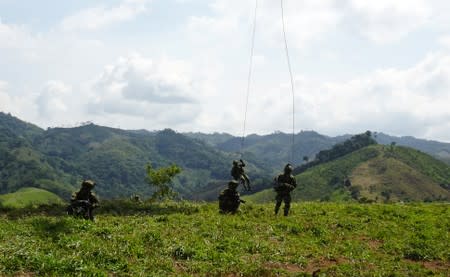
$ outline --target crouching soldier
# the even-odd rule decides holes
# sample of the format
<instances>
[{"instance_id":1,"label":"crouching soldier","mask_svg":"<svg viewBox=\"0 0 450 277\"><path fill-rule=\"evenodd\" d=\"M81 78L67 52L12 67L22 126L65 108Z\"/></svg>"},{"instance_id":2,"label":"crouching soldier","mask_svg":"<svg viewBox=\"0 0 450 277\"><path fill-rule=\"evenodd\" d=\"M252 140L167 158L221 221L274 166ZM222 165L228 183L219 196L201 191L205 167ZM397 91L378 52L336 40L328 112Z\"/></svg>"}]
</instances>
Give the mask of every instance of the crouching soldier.
<instances>
[{"instance_id":1,"label":"crouching soldier","mask_svg":"<svg viewBox=\"0 0 450 277\"><path fill-rule=\"evenodd\" d=\"M240 199L240 196L237 190L238 182L239 181L233 180L228 183L228 188L222 191L220 195L219 196L219 208L221 213L235 213L239 210L240 203L245 203L245 201Z\"/></svg>"},{"instance_id":2,"label":"crouching soldier","mask_svg":"<svg viewBox=\"0 0 450 277\"><path fill-rule=\"evenodd\" d=\"M80 190L72 195L71 203L68 209L68 214L71 215L78 216L82 217L86 219L94 220L93 210L98 206L99 202L97 198L93 193L92 190L95 186L95 182L90 180L86 180L82 182L82 186Z\"/></svg>"},{"instance_id":3,"label":"crouching soldier","mask_svg":"<svg viewBox=\"0 0 450 277\"><path fill-rule=\"evenodd\" d=\"M275 213L277 215L282 202L284 201L284 216L287 216L289 212L291 200L291 194L290 196L291 191L295 189L297 185L294 177L292 174L293 169L291 165L287 164L284 168L284 173L279 175L275 180L274 189L276 193L276 198Z\"/></svg>"}]
</instances>

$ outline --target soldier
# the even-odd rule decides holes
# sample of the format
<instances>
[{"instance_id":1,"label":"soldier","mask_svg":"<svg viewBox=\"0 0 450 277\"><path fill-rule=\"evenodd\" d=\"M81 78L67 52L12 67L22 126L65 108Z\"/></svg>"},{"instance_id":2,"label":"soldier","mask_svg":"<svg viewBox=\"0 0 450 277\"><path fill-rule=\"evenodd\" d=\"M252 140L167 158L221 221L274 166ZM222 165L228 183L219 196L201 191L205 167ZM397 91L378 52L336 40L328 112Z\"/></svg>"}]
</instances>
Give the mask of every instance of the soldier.
<instances>
[{"instance_id":1,"label":"soldier","mask_svg":"<svg viewBox=\"0 0 450 277\"><path fill-rule=\"evenodd\" d=\"M237 180L238 184L241 183L242 183L244 187L247 191L250 191L251 190L249 177L245 174L244 170L245 164L241 158L239 161L235 160L233 162L233 166L231 170L231 175L236 182Z\"/></svg>"},{"instance_id":2,"label":"soldier","mask_svg":"<svg viewBox=\"0 0 450 277\"><path fill-rule=\"evenodd\" d=\"M283 200L285 204L284 207L284 216L287 216L290 208L291 198L290 192L295 189L297 185L296 180L292 174L293 169L291 165L287 164L284 168L284 173L279 175L275 180L274 190L277 192L276 198L275 213L277 215L282 202Z\"/></svg>"},{"instance_id":3,"label":"soldier","mask_svg":"<svg viewBox=\"0 0 450 277\"><path fill-rule=\"evenodd\" d=\"M236 189L238 185L238 181L233 180L228 183L228 188L222 191L220 195L219 196L219 208L221 213L235 213L238 211L240 203L245 203L245 201L240 199L240 196Z\"/></svg>"},{"instance_id":4,"label":"soldier","mask_svg":"<svg viewBox=\"0 0 450 277\"><path fill-rule=\"evenodd\" d=\"M94 220L93 209L97 207L99 202L96 196L92 192L92 190L95 186L95 182L90 180L86 180L82 182L82 186L80 190L72 196L71 204L72 212L77 207L81 207L87 212L83 216L87 219Z\"/></svg>"}]
</instances>

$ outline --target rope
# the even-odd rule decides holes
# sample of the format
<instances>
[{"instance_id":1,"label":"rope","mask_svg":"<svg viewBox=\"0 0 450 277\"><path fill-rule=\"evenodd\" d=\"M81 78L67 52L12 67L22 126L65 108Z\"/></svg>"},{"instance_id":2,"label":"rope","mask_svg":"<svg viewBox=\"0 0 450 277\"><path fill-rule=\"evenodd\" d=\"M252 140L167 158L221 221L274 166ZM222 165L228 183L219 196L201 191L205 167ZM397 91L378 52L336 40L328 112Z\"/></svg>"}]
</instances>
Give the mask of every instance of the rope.
<instances>
[{"instance_id":1,"label":"rope","mask_svg":"<svg viewBox=\"0 0 450 277\"><path fill-rule=\"evenodd\" d=\"M287 41L286 36L285 28L284 15L283 0L280 0L281 7L282 25L284 41L287 61L290 77L291 84L292 98L292 144L291 159L291 163L295 162L294 161L294 156L295 134L295 98L294 83L289 54Z\"/></svg>"},{"instance_id":2,"label":"rope","mask_svg":"<svg viewBox=\"0 0 450 277\"><path fill-rule=\"evenodd\" d=\"M244 145L246 131L246 127L247 115L249 98L250 90L251 79L252 75L253 61L254 45L256 29L256 19L258 4L258 0L255 0L254 18L253 23L252 37L251 44L250 57L248 74L247 83L246 100L245 105L244 120L243 127L242 136L239 154L240 158L242 158L242 153Z\"/></svg>"}]
</instances>

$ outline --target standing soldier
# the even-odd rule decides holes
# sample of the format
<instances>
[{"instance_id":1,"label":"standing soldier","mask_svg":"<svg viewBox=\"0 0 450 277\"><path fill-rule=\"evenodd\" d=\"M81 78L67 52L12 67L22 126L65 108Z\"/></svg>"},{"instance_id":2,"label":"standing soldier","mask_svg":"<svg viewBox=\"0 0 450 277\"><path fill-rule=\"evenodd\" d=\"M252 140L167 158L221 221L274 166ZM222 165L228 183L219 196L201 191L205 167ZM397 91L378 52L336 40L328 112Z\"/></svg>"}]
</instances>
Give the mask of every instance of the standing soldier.
<instances>
[{"instance_id":1,"label":"standing soldier","mask_svg":"<svg viewBox=\"0 0 450 277\"><path fill-rule=\"evenodd\" d=\"M295 189L297 185L295 177L292 174L293 169L291 165L287 164L284 168L284 173L279 175L278 176L275 181L274 189L277 193L276 197L275 214L277 215L282 202L284 200L284 216L287 216L289 212L291 200L291 194L290 196L291 191Z\"/></svg>"},{"instance_id":2,"label":"standing soldier","mask_svg":"<svg viewBox=\"0 0 450 277\"><path fill-rule=\"evenodd\" d=\"M231 174L234 180L238 182L238 184L241 183L247 191L250 191L251 190L249 177L245 174L244 170L245 164L241 158L239 161L235 160L233 162L233 166L231 170Z\"/></svg>"}]
</instances>

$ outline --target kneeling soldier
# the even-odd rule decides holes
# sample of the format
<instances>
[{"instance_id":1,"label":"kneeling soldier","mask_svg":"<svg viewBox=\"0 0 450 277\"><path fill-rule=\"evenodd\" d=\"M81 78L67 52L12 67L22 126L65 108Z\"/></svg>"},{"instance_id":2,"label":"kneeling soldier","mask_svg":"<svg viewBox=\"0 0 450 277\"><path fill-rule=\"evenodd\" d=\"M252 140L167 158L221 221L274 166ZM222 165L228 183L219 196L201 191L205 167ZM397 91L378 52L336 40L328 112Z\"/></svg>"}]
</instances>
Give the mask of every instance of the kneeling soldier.
<instances>
[{"instance_id":1,"label":"kneeling soldier","mask_svg":"<svg viewBox=\"0 0 450 277\"><path fill-rule=\"evenodd\" d=\"M228 183L228 188L222 191L220 195L219 196L219 208L221 213L235 213L238 211L240 203L245 203L245 201L240 199L240 196L236 189L238 185L238 181L233 180Z\"/></svg>"}]
</instances>

